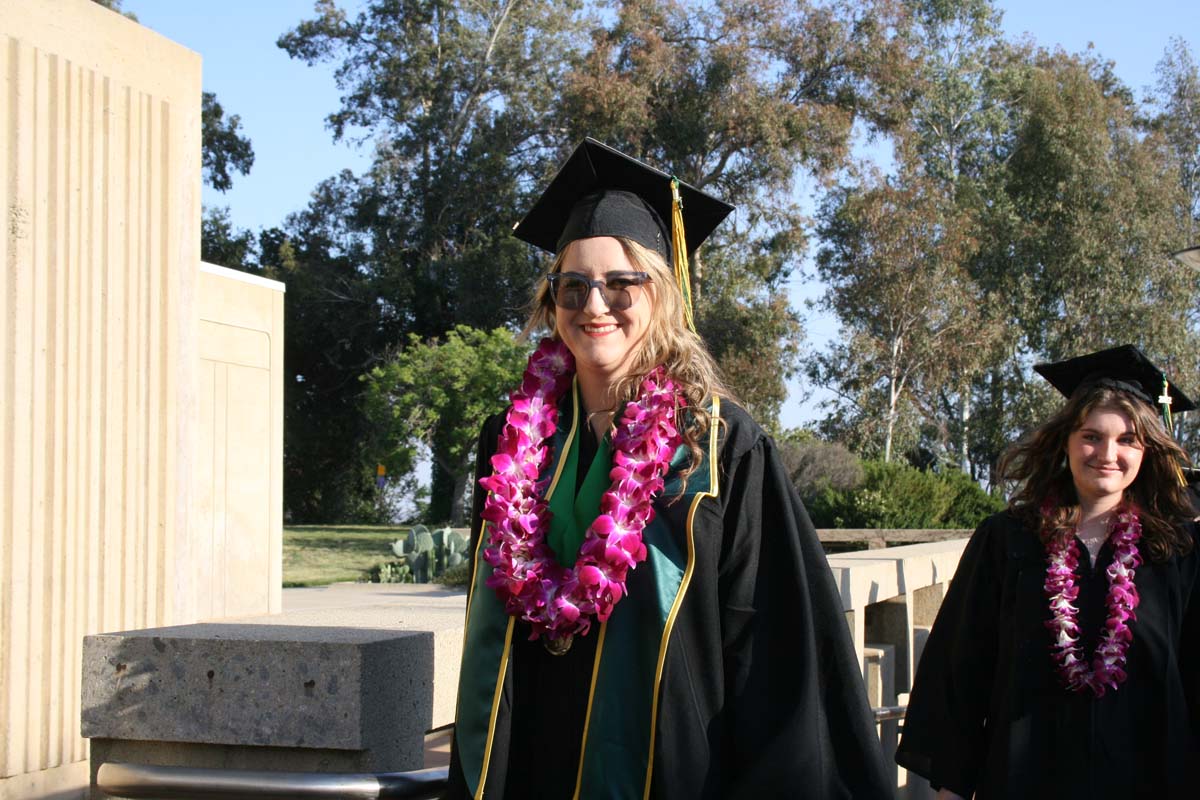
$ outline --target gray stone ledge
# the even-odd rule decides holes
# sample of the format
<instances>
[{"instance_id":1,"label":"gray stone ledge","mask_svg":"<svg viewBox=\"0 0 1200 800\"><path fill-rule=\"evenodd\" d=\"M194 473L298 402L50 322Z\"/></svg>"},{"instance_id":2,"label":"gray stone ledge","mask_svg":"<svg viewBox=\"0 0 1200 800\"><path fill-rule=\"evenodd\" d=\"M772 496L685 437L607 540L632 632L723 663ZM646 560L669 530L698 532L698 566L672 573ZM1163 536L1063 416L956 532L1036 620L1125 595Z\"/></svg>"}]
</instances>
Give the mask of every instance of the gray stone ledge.
<instances>
[{"instance_id":1,"label":"gray stone ledge","mask_svg":"<svg viewBox=\"0 0 1200 800\"><path fill-rule=\"evenodd\" d=\"M98 635L84 638L82 735L89 738L336 750L373 750L386 762L415 747L419 767L422 733L432 726L434 633L378 629L268 624L208 623Z\"/></svg>"}]
</instances>

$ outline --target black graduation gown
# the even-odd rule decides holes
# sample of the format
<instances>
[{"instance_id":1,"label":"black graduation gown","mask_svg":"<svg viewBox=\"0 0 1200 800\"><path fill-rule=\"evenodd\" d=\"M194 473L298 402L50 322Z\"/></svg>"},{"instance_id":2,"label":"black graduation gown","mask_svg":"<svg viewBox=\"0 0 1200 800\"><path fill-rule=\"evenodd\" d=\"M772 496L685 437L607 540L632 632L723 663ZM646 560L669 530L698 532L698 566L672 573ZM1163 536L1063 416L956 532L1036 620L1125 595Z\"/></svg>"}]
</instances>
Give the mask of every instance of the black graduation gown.
<instances>
[{"instance_id":1,"label":"black graduation gown","mask_svg":"<svg viewBox=\"0 0 1200 800\"><path fill-rule=\"evenodd\" d=\"M773 443L740 408L722 404L718 452L719 491L694 505L692 525L695 567L668 638L648 769L650 798L812 797L817 798L891 798L895 783L883 756L838 594L817 536L777 457ZM518 626L498 708L484 795L489 798L572 797L582 773L581 752L596 645L594 635L578 638L567 656L550 656ZM675 537L686 538L690 503L660 498L654 507ZM477 471L484 476L504 418L496 417L483 427ZM447 798L470 796L455 734ZM592 785L580 797L643 797L643 785ZM628 596L654 591L646 563L629 573ZM477 552L483 492L476 492L471 553ZM647 758L645 753L630 753L630 759Z\"/></svg>"},{"instance_id":2,"label":"black graduation gown","mask_svg":"<svg viewBox=\"0 0 1200 800\"><path fill-rule=\"evenodd\" d=\"M921 656L896 761L904 767L965 797L990 798L1027 797L1079 798L1200 797L1200 740L1197 736L1200 689L1200 596L1196 595L1200 564L1198 551L1158 564L1145 559L1134 575L1140 599L1127 656L1127 681L1101 698L1066 691L1059 682L1051 655L1052 635L1044 624L1051 616L1043 588L1046 563L1041 539L1007 511L986 519L969 541ZM1106 616L1107 568L1113 557L1112 545L1105 543L1092 567L1086 548L1080 545L1078 609L1085 655L1089 661Z\"/></svg>"}]
</instances>

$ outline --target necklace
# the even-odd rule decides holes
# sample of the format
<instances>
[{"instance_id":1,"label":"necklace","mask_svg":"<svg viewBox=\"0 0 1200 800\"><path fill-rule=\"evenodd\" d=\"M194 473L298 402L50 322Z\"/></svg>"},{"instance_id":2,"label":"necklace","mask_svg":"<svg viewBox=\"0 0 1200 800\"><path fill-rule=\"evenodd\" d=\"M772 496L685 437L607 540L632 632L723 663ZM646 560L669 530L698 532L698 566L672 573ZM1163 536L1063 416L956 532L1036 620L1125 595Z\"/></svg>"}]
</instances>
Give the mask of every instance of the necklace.
<instances>
[{"instance_id":1,"label":"necklace","mask_svg":"<svg viewBox=\"0 0 1200 800\"><path fill-rule=\"evenodd\" d=\"M1053 617L1044 624L1054 635L1051 652L1060 679L1068 690L1075 692L1089 691L1100 698L1110 689L1115 690L1126 680L1125 664L1132 633L1127 623L1135 621L1139 597L1134 580L1136 568L1142 563L1137 546L1141 536L1141 526L1136 511L1123 507L1117 510L1110 538L1115 548L1114 558L1106 571L1108 586L1106 601L1108 616L1089 669L1084 659L1077 620L1078 610L1073 604L1080 592L1075 580L1079 554L1078 545L1073 531L1058 534L1047 541L1047 568L1044 588Z\"/></svg>"},{"instance_id":2,"label":"necklace","mask_svg":"<svg viewBox=\"0 0 1200 800\"><path fill-rule=\"evenodd\" d=\"M594 618L604 623L625 593L626 573L647 557L641 534L654 515L651 501L663 488L663 477L681 440L674 421L683 399L661 366L646 374L636 399L626 404L613 436L612 483L600 500L600 513L587 529L573 568L561 567L545 540L551 515L544 495L548 482L539 478L552 453L545 441L557 430L557 403L570 385L574 370L573 356L562 342L544 338L530 357L521 385L510 396L511 404L492 464L493 474L479 482L489 492L481 516L490 524L483 559L494 568L485 584L496 592L507 613L530 623L532 640L540 637L549 652L558 656L568 651L574 636L587 634Z\"/></svg>"}]
</instances>

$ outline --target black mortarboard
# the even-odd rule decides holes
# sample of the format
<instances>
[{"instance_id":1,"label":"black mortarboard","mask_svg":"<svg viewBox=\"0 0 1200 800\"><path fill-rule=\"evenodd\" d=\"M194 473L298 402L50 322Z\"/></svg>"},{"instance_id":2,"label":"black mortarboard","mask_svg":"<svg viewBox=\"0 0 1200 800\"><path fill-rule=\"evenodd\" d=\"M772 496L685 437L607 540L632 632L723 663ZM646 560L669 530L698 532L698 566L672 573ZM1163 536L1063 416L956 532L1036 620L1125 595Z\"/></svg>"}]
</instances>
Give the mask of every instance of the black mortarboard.
<instances>
[{"instance_id":1,"label":"black mortarboard","mask_svg":"<svg viewBox=\"0 0 1200 800\"><path fill-rule=\"evenodd\" d=\"M1164 385L1170 398L1169 413L1180 413L1194 409L1195 405L1177 386L1167 381L1165 375L1134 345L1124 345L1057 362L1034 365L1034 370L1043 376L1061 393L1069 397L1080 388L1101 385L1123 390L1156 407L1166 405L1162 401Z\"/></svg>"},{"instance_id":2,"label":"black mortarboard","mask_svg":"<svg viewBox=\"0 0 1200 800\"><path fill-rule=\"evenodd\" d=\"M668 263L672 263L672 176L588 137L573 151L534 206L513 229L519 239L555 254L571 241L597 236L623 236L660 253ZM694 252L734 207L679 181L687 253Z\"/></svg>"}]
</instances>

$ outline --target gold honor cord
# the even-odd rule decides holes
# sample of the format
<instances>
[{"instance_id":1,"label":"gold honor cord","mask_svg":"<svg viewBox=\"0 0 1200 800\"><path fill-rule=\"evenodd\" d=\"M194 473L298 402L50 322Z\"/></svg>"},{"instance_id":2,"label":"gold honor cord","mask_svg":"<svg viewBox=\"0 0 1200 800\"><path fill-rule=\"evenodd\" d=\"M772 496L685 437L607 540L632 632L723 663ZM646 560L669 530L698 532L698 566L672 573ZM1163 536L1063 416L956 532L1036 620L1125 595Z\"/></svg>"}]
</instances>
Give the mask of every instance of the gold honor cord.
<instances>
[{"instance_id":1,"label":"gold honor cord","mask_svg":"<svg viewBox=\"0 0 1200 800\"><path fill-rule=\"evenodd\" d=\"M1162 412L1162 417L1168 433L1170 436L1174 437L1173 417L1171 411L1172 398L1169 393L1169 382L1164 378L1161 395L1158 399ZM1178 480L1181 486L1187 486L1187 481L1179 464L1172 458L1172 463Z\"/></svg>"},{"instance_id":2,"label":"gold honor cord","mask_svg":"<svg viewBox=\"0 0 1200 800\"><path fill-rule=\"evenodd\" d=\"M687 326L692 332L697 332L694 323L687 248L682 210L683 206L679 189L679 179L673 176L671 180L672 204L672 246L675 277L683 298L684 313Z\"/></svg>"}]
</instances>

